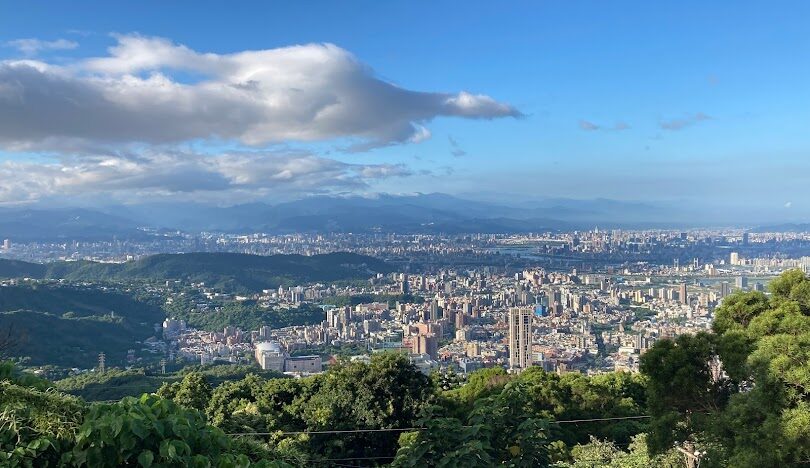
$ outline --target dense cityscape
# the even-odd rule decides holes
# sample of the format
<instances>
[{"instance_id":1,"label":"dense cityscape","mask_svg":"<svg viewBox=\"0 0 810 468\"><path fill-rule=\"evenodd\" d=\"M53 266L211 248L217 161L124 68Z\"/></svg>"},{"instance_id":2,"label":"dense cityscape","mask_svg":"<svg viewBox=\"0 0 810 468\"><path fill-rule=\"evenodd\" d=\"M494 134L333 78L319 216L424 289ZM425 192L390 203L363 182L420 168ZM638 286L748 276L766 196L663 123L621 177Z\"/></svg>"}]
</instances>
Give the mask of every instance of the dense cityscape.
<instances>
[{"instance_id":1,"label":"dense cityscape","mask_svg":"<svg viewBox=\"0 0 810 468\"><path fill-rule=\"evenodd\" d=\"M0 0L0 468L805 468L810 466L810 143L810 2L638 2L503 2L469 1L213 2Z\"/></svg>"},{"instance_id":2,"label":"dense cityscape","mask_svg":"<svg viewBox=\"0 0 810 468\"><path fill-rule=\"evenodd\" d=\"M714 309L733 291L763 291L770 280L787 269L810 269L810 257L790 258L789 253L803 250L810 242L809 233L751 233L741 230L660 231L593 231L520 235L304 235L178 235L178 239L142 242L17 243L5 239L1 258L47 261L133 262L145 255L189 249L269 255L284 254L314 255L346 250L385 259L397 269L348 284L297 284L241 293L177 279L160 283L136 283L104 287L141 288L175 309L179 303L188 308L179 317L168 314L156 336L138 337L143 347L127 353L128 364L181 360L194 364L257 362L263 369L296 374L315 374L339 354L359 359L377 351L396 350L407 354L423 372L456 372L465 374L484 367L504 367L516 372L532 364L553 372L638 371L639 358L656 340L710 330ZM183 318L213 316L234 303L268 310L293 309L309 303L323 310L320 319L284 327L240 328L241 323L227 323L221 330L197 329ZM526 342L517 342L509 320L515 312L531 316ZM517 363L509 355L519 343L530 360ZM673 257L669 264L657 264L646 259ZM8 280L11 285L27 281ZM70 372L93 371L78 368Z\"/></svg>"}]
</instances>

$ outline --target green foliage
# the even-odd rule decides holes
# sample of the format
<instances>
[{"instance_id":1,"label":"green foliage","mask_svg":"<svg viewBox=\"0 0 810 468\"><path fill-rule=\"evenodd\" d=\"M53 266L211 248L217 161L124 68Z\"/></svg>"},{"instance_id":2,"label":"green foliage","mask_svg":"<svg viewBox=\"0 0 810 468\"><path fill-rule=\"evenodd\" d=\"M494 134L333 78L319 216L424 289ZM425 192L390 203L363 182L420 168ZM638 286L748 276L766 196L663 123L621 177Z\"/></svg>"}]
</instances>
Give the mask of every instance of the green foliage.
<instances>
[{"instance_id":1,"label":"green foliage","mask_svg":"<svg viewBox=\"0 0 810 468\"><path fill-rule=\"evenodd\" d=\"M78 399L60 394L16 384L4 379L0 384L0 451L0 466L23 467L55 465L59 460L63 451L70 447L83 416L84 408Z\"/></svg>"},{"instance_id":2,"label":"green foliage","mask_svg":"<svg viewBox=\"0 0 810 468\"><path fill-rule=\"evenodd\" d=\"M116 368L108 368L105 373L95 372L88 372L56 381L54 385L61 391L79 396L89 401L101 401L117 400L127 396L131 396L154 392L160 387L164 380L158 376L147 375L144 369L134 369L124 370Z\"/></svg>"},{"instance_id":3,"label":"green foliage","mask_svg":"<svg viewBox=\"0 0 810 468\"><path fill-rule=\"evenodd\" d=\"M74 285L68 286L62 285L35 284L23 286L9 286L3 287L0 297L0 311L28 310L60 316L68 312L72 313L72 317L100 317L112 315L129 319L136 323L145 323L149 325L162 321L164 316L159 307L134 299L130 296L119 292L91 287Z\"/></svg>"},{"instance_id":4,"label":"green foliage","mask_svg":"<svg viewBox=\"0 0 810 468\"><path fill-rule=\"evenodd\" d=\"M435 393L429 379L408 362L407 358L398 354L383 353L372 356L371 363L343 362L321 375L302 379L264 379L251 374L241 381L225 383L214 390L206 412L211 423L229 432L318 431L325 430L386 429L409 427L415 424L423 408ZM396 451L398 432L345 433L337 437L330 434L308 434L302 437L269 437L268 441L277 453L283 452L299 461L306 459L362 457L392 454Z\"/></svg>"},{"instance_id":5,"label":"green foliage","mask_svg":"<svg viewBox=\"0 0 810 468\"><path fill-rule=\"evenodd\" d=\"M23 372L10 361L0 361L0 381L4 381L10 383L40 390L45 390L51 387L51 383L28 372Z\"/></svg>"},{"instance_id":6,"label":"green foliage","mask_svg":"<svg viewBox=\"0 0 810 468\"><path fill-rule=\"evenodd\" d=\"M713 464L738 467L771 466L792 466L810 460L810 315L810 280L798 269L783 274L769 284L770 298L758 293L739 293L727 298L718 309L713 334L660 341L642 357L642 372L649 376L649 405L654 418L648 440L649 448L656 454L670 447L673 441L690 441L708 451ZM719 359L726 373L713 373L710 365Z\"/></svg>"},{"instance_id":7,"label":"green foliage","mask_svg":"<svg viewBox=\"0 0 810 468\"><path fill-rule=\"evenodd\" d=\"M154 396L145 395L138 399L129 397L113 405L96 405L92 406L77 434L74 448L62 458L72 465L94 467L141 466L147 468L153 466L189 466L200 467L223 466L246 467L252 464L246 455L231 453L231 440L220 430L206 425L202 414L193 410L184 410L170 401Z\"/></svg>"},{"instance_id":8,"label":"green foliage","mask_svg":"<svg viewBox=\"0 0 810 468\"><path fill-rule=\"evenodd\" d=\"M485 467L494 465L494 461L490 454L492 449L480 425L470 426L464 425L459 419L446 417L437 417L429 411L424 419L419 422L424 431L404 433L400 436L399 443L400 447L392 463L392 467L407 467L414 468L428 466L450 468L475 467Z\"/></svg>"},{"instance_id":9,"label":"green foliage","mask_svg":"<svg viewBox=\"0 0 810 468\"><path fill-rule=\"evenodd\" d=\"M393 466L400 467L435 466L452 467L501 465L515 467L537 467L550 466L550 427L547 421L534 417L529 409L530 403L528 395L522 387L525 383L517 381L507 384L502 393L476 401L476 409L465 419L436 416L441 409L429 409L420 422L423 430L402 436Z\"/></svg>"},{"instance_id":10,"label":"green foliage","mask_svg":"<svg viewBox=\"0 0 810 468\"><path fill-rule=\"evenodd\" d=\"M721 378L715 380L709 364L717 354L714 335L703 333L695 335L681 335L675 340L662 340L642 356L641 371L649 377L648 392L648 403L651 414L655 417L648 441L654 452L658 453L671 447L675 441L683 441L689 438L691 434L706 430L713 414L721 409L728 399L728 380Z\"/></svg>"},{"instance_id":11,"label":"green foliage","mask_svg":"<svg viewBox=\"0 0 810 468\"><path fill-rule=\"evenodd\" d=\"M220 331L227 326L233 326L246 330L255 330L264 325L274 328L302 325L313 325L322 322L325 318L324 310L313 304L302 304L298 307L266 309L250 302L243 302L231 301L223 304L221 310L198 313L192 313L188 307L184 308L180 307L173 308L170 314L174 318L186 320L188 325L201 330Z\"/></svg>"},{"instance_id":12,"label":"green foliage","mask_svg":"<svg viewBox=\"0 0 810 468\"><path fill-rule=\"evenodd\" d=\"M615 443L593 437L588 443L575 446L571 451L572 461L555 465L561 468L646 468L650 467L663 468L681 468L684 464L683 455L672 449L660 455L652 455L647 451L646 434L639 434L633 438L626 451L620 450Z\"/></svg>"},{"instance_id":13,"label":"green foliage","mask_svg":"<svg viewBox=\"0 0 810 468\"><path fill-rule=\"evenodd\" d=\"M721 335L727 331L747 327L752 319L769 309L769 302L767 297L762 292L755 291L744 293L737 293L727 297L715 312L713 327L714 332Z\"/></svg>"},{"instance_id":14,"label":"green foliage","mask_svg":"<svg viewBox=\"0 0 810 468\"><path fill-rule=\"evenodd\" d=\"M212 388L202 373L198 372L192 372L185 375L182 381L170 384L166 383L158 390L157 395L164 398L173 400L174 402L187 409L195 409L201 411L205 410L211 398L212 392Z\"/></svg>"},{"instance_id":15,"label":"green foliage","mask_svg":"<svg viewBox=\"0 0 810 468\"><path fill-rule=\"evenodd\" d=\"M26 362L31 365L51 364L66 367L93 367L99 352L106 352L109 365L124 364L128 349L137 349L141 346L135 342L154 335L153 323L162 321L164 316L159 307L135 299L125 294L91 287L75 286L33 285L29 286L3 287L0 293L0 329L12 328L21 338L11 352L13 356L27 358Z\"/></svg>"},{"instance_id":16,"label":"green foliage","mask_svg":"<svg viewBox=\"0 0 810 468\"><path fill-rule=\"evenodd\" d=\"M42 387L41 380L31 381L6 365L2 365L0 372L0 466L21 467L62 466L66 467L179 466L236 468L251 467L286 467L290 465L279 461L269 446L253 441L235 441L221 431L206 424L205 417L198 411L185 409L168 400L152 395L144 395L138 399L129 397L116 404L96 404L88 407L78 398L52 391L18 385L24 382L34 383L36 387ZM205 390L201 373L188 373L181 390ZM193 400L197 395L187 395Z\"/></svg>"},{"instance_id":17,"label":"green foliage","mask_svg":"<svg viewBox=\"0 0 810 468\"><path fill-rule=\"evenodd\" d=\"M243 379L247 374L254 373L265 378L283 377L283 375L272 371L265 371L255 366L244 365L222 364L223 365L188 366L174 373L151 375L147 373L146 369L127 369L109 368L105 373L91 372L81 374L56 381L54 385L61 391L79 396L88 401L102 401L117 400L127 396L138 396L144 393L153 393L157 391L165 384L169 385L177 383L190 373L201 373L212 388L224 382Z\"/></svg>"},{"instance_id":18,"label":"green foliage","mask_svg":"<svg viewBox=\"0 0 810 468\"><path fill-rule=\"evenodd\" d=\"M317 380L317 391L313 393L303 410L303 418L308 430L367 428L365 429L384 429L410 426L417 421L424 405L431 397L433 392L429 379L410 364L405 356L397 353L382 353L373 356L370 364L355 362L342 364L332 369ZM330 437L312 436L310 444L320 453L331 456L338 455L345 457L374 453L393 453L396 448L397 433L365 433L348 435L339 442Z\"/></svg>"},{"instance_id":19,"label":"green foliage","mask_svg":"<svg viewBox=\"0 0 810 468\"><path fill-rule=\"evenodd\" d=\"M24 359L27 365L43 365L48 364L68 367L91 368L96 365L99 352L106 352L108 365L121 365L125 363L128 350L140 348L136 341L145 339L153 335L155 330L150 326L138 324L122 318L112 321L97 317L68 318L32 311L16 311L14 312L0 312L0 328L11 327L21 332L25 338L13 350L13 355Z\"/></svg>"}]
</instances>

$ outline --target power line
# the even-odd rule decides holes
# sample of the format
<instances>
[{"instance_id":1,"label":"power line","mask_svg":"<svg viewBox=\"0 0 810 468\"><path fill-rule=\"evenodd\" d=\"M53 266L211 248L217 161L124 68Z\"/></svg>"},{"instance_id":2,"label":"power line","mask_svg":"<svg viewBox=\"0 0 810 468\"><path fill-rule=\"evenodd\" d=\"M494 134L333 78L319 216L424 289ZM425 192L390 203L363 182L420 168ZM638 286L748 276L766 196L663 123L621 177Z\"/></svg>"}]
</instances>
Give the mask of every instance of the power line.
<instances>
[{"instance_id":1,"label":"power line","mask_svg":"<svg viewBox=\"0 0 810 468\"><path fill-rule=\"evenodd\" d=\"M276 435L325 434L362 433L382 432L411 431L422 431L428 429L424 427L408 427L406 428L390 428L368 429L336 430L304 431L287 431L265 432L253 432L225 433L234 436L240 436L255 435L259 436ZM577 419L567 420L550 420L549 423L568 424L587 422L598 422L624 420L628 420L647 419L653 417L648 415L640 415L636 416L630 416L603 418ZM469 428L474 426L467 425L461 427Z\"/></svg>"},{"instance_id":2,"label":"power line","mask_svg":"<svg viewBox=\"0 0 810 468\"><path fill-rule=\"evenodd\" d=\"M648 415L640 415L638 416L629 416L621 417L601 418L580 419L572 420L565 420L551 421L559 424L574 423L585 422L608 421L618 420L641 419L647 419L653 417Z\"/></svg>"}]
</instances>

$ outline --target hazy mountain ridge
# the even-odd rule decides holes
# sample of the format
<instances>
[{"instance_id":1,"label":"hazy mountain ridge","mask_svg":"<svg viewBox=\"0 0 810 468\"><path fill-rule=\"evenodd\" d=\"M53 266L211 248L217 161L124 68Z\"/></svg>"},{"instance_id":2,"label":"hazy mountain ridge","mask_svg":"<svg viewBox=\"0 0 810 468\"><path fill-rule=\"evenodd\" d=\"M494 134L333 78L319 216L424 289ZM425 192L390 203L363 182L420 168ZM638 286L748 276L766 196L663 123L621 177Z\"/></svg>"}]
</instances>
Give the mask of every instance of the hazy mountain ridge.
<instances>
[{"instance_id":1,"label":"hazy mountain ridge","mask_svg":"<svg viewBox=\"0 0 810 468\"><path fill-rule=\"evenodd\" d=\"M17 241L92 240L113 238L140 239L146 239L150 235L138 229L140 225L136 219L130 219L96 210L77 208L51 208L45 209L17 208L11 209L0 209L0 238L8 238Z\"/></svg>"},{"instance_id":2,"label":"hazy mountain ridge","mask_svg":"<svg viewBox=\"0 0 810 468\"><path fill-rule=\"evenodd\" d=\"M404 233L519 232L589 228L597 224L606 226L640 221L661 222L661 208L646 204L602 199L590 200L551 199L540 201L515 200L514 206L483 201L476 201L439 193L402 196L383 194L371 197L351 196L318 196L274 204L259 202L223 207L194 203L153 203L99 208L95 210L72 208L20 208L0 210L0 238L11 238L19 241L66 240L145 239L156 234L143 229L195 232L205 231L238 233L247 232L285 233L300 232L397 232Z\"/></svg>"}]
</instances>

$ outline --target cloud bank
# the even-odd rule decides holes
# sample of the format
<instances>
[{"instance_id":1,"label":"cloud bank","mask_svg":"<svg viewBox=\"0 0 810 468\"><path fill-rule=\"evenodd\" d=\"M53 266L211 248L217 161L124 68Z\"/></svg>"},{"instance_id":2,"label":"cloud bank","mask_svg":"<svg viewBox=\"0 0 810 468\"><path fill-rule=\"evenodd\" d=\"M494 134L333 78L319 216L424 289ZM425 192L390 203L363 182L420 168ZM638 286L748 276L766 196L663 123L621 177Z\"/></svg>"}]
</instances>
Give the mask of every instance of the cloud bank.
<instances>
[{"instance_id":1,"label":"cloud bank","mask_svg":"<svg viewBox=\"0 0 810 468\"><path fill-rule=\"evenodd\" d=\"M44 143L52 147L75 142L112 143L135 142L161 144L212 138L231 140L257 147L277 142L296 141L320 141L344 138L355 139L364 147L419 141L430 135L424 124L439 116L484 119L521 116L519 110L481 94L425 92L408 90L377 78L372 70L347 51L331 44L313 44L228 54L201 53L162 38L121 35L107 56L87 59L66 66L30 60L7 61L0 63L0 145L9 148L36 148Z\"/></svg>"},{"instance_id":2,"label":"cloud bank","mask_svg":"<svg viewBox=\"0 0 810 468\"><path fill-rule=\"evenodd\" d=\"M213 155L179 152L162 152L148 151L140 154L98 156L67 156L48 163L19 162L7 161L0 164L0 203L21 203L63 197L83 197L103 195L109 199L121 201L169 196L200 197L228 202L234 201L234 194L250 199L272 194L277 197L293 197L316 193L329 193L366 188L370 182L391 177L404 177L412 174L405 166L394 164L350 164L302 152L235 152Z\"/></svg>"},{"instance_id":3,"label":"cloud bank","mask_svg":"<svg viewBox=\"0 0 810 468\"><path fill-rule=\"evenodd\" d=\"M8 42L25 56L21 59L0 61L0 150L20 156L0 164L0 203L20 203L59 197L108 196L134 199L168 195L206 194L239 199L299 195L361 189L379 179L411 176L411 171L400 164L352 164L302 151L281 152L271 149L290 142L329 142L355 152L388 145L419 142L430 137L429 121L441 116L474 119L521 117L519 110L483 94L411 91L376 77L374 71L343 48L330 44L314 44L222 54L199 52L164 38L120 34L106 55L56 63L31 58L40 51L75 48L76 42L27 39ZM39 163L22 153L46 152L50 159ZM178 150L190 144L207 148L202 151ZM213 155L215 146L239 149Z\"/></svg>"}]
</instances>

